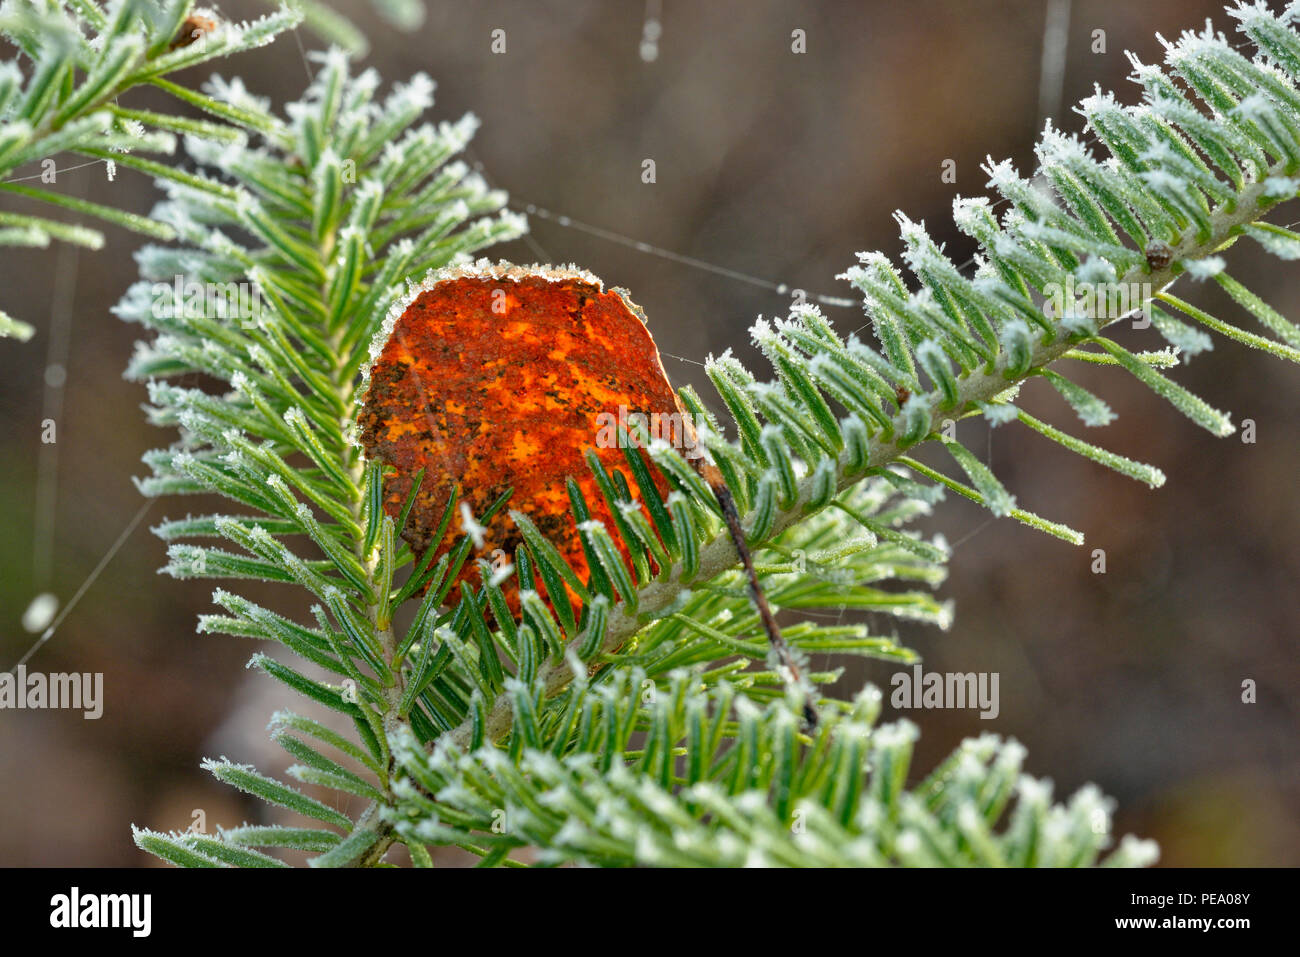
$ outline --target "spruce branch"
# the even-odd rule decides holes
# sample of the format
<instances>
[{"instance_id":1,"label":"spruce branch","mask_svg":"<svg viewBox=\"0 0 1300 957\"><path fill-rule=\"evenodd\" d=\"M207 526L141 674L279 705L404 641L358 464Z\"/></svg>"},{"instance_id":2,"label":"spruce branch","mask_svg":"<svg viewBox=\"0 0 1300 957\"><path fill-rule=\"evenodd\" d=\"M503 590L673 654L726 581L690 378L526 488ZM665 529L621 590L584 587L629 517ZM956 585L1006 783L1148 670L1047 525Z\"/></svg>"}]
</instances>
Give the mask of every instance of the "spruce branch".
<instances>
[{"instance_id":1,"label":"spruce branch","mask_svg":"<svg viewBox=\"0 0 1300 957\"><path fill-rule=\"evenodd\" d=\"M399 727L406 682L400 645L391 627L393 572L412 559L373 492L383 481L377 463L365 463L354 440L356 393L376 302L395 294L405 269L439 264L486 244L517 235L524 223L503 209L504 200L459 162L447 162L473 132L475 121L435 127L415 122L431 102L432 84L420 75L396 89L382 106L372 103L377 77L371 72L352 77L347 58L337 51L319 56L320 72L303 100L290 106L284 135L259 148L188 136L185 147L206 172L185 180L159 173L159 183L170 196L154 213L191 244L188 248L148 246L138 255L146 281L134 285L116 311L158 333L151 345L141 347L127 374L149 380L152 421L182 429L178 443L145 456L155 474L139 483L145 495L215 490L253 510L252 514L199 516L164 522L155 531L166 540L220 536L245 554L189 544L172 544L167 572L178 577L265 578L300 584L316 596L317 628L307 628L220 588L213 597L230 614L203 616L199 630L276 640L342 680L332 685L259 653L249 665L352 718L360 737L359 746L300 715L283 717L275 739L301 762L288 772L302 782L369 798L372 805L355 819L314 811L313 798L245 768L217 761L212 773L241 789L344 830L280 845L281 832L243 829L219 845L257 838L275 846L322 847L313 864L375 863L389 846L391 827L377 813L391 798L392 759L388 743ZM237 864L206 839L141 831L137 843L181 864L199 858ZM228 382L232 392L220 397L160 381L185 370L204 371ZM436 236L402 219L412 196L442 212ZM306 742L313 737L364 766L375 780L360 776ZM265 109L236 85L216 83L212 87L240 108ZM321 557L304 558L287 542L306 537ZM367 276L363 259L386 256L386 268ZM380 226L389 228L385 241L369 237Z\"/></svg>"},{"instance_id":2,"label":"spruce branch","mask_svg":"<svg viewBox=\"0 0 1300 957\"><path fill-rule=\"evenodd\" d=\"M111 171L117 163L158 175L183 178L175 169L140 158L138 153L173 153L178 134L229 144L242 141L248 133L238 127L121 106L118 98L145 84L178 91L164 77L177 71L264 45L299 22L302 14L284 6L252 23L236 24L210 18L211 11L197 11L193 0L113 0L105 6L89 2L38 3L33 0L7 0L0 8L0 36L18 50L21 60L0 62L0 195L18 196L67 209L164 242L175 237L172 227L156 220L22 183L24 179L57 182L54 156L68 152L102 161ZM102 247L105 237L96 229L68 225L29 214L5 213L0 214L0 246L47 246L53 239L94 249ZM34 328L0 313L0 336L31 337ZM183 99L211 113L212 98L190 93ZM39 174L15 175L22 167L41 161ZM236 118L226 111L215 111L223 121Z\"/></svg>"},{"instance_id":3,"label":"spruce branch","mask_svg":"<svg viewBox=\"0 0 1300 957\"><path fill-rule=\"evenodd\" d=\"M807 748L798 743L799 714L780 701L760 710L725 682L705 692L694 689L695 676L679 671L649 706L637 704L642 673L634 671L602 690L575 687L575 725L588 730L579 747L564 755L529 747L516 757L487 744L467 752L446 740L430 756L407 731L396 742L400 760L409 777L398 783L399 805L387 814L408 845L457 843L498 862L516 848L537 848L541 863L674 866L1081 866L1141 866L1155 860L1154 844L1129 838L1101 860L1113 804L1092 787L1083 788L1065 805L1053 804L1051 784L1021 774L1024 747L989 734L968 740L911 790L904 787L918 730L909 721L877 726L881 695L870 687L820 728ZM637 726L636 711L649 713L645 743L633 746L627 734Z\"/></svg>"},{"instance_id":4,"label":"spruce branch","mask_svg":"<svg viewBox=\"0 0 1300 957\"><path fill-rule=\"evenodd\" d=\"M1182 273L1218 275L1218 252L1252 230L1264 229L1268 251L1290 254L1287 231L1257 222L1300 188L1295 135L1254 136L1261 146L1237 146L1256 166L1235 185L1202 174L1164 187L1181 201L1156 206L1134 189L1113 185L1117 195L1095 192L1055 160L1067 142L1048 124L1038 153L1047 158L1034 181L1056 183L1060 200L1094 214L1091 220L1059 205L1004 164L989 165L991 181L1013 205L1000 235L984 201L954 203L960 224L985 243L984 254L1001 269L1008 281L993 288L997 297L1019 288L1018 302L1000 309L980 280L966 280L929 240L923 227L898 214L909 261L922 289L910 294L879 254L862 254L863 264L843 274L867 293L867 308L889 356L870 355L871 367L917 391L892 414L877 392L827 376L819 385L849 408L867 408L870 416L850 412L848 421L871 435L864 445L846 445L835 457L803 462L803 475L767 526L770 539L805 519L823 480L815 466L832 462L836 495L894 462L956 490L957 483L905 454L926 441L943 441L968 470L976 459L959 444L945 439L932 425L982 411L1023 381L1086 345L1096 345L1199 424L1221 437L1234 431L1228 418L1151 370L1100 333L1158 298L1228 336L1294 361L1292 347L1239 330L1168 295L1164 290ZM1217 151L1226 172L1236 170L1231 143L1247 144L1253 130L1290 130L1300 119L1294 82L1300 75L1281 76L1273 66L1247 62L1208 29L1168 45L1168 58L1194 87L1216 90L1217 128L1197 122L1187 138L1206 147L1230 140ZM1075 172L1086 162L1091 178L1111 186L1126 172L1164 184L1162 160L1178 171L1192 164L1188 142L1178 138L1184 100L1168 119L1163 97L1127 110L1099 94L1079 110L1115 152L1108 165L1070 155ZM798 353L815 377L846 349L812 305L794 312L776 335L764 321L753 327L754 340L779 365ZM1095 307L1054 317L1040 296L1044 288L1101 272L1113 286L1146 288L1143 298L1119 315L1098 314ZM636 595L635 612L620 604L610 615L601 649L613 652L677 599L681 566L664 580L646 583ZM1300 53L1300 41L1287 23L1259 3L1230 10L1246 33L1279 59ZM1012 409L1021 420L1073 450L1155 486L1164 480L1159 470L1093 447ZM749 377L749 395L725 384L735 360L710 360L710 372L739 425L762 414L758 385ZM710 578L732 568L738 559L728 535L718 532L699 544L695 578ZM1079 545L1083 535L1009 505L997 506L1000 484L989 474L990 485L967 496ZM1165 264L1155 269L1140 250L1110 242L1099 247L1096 233L1116 239L1109 216L1148 240L1161 229ZM1034 312L1040 331L1020 348L989 349L1021 313ZM511 729L511 695L500 694L488 709L481 733L495 741ZM817 388L783 390L794 411L812 418L826 406ZM539 677L547 697L562 691L573 675L563 661L544 665ZM1245 291L1236 297L1285 338L1294 328ZM1048 248L1031 239L1039 222L1061 223L1052 238L1088 255L1083 263L1061 248ZM765 463L742 446L731 448L731 459L745 464L751 483L765 472ZM928 347L940 351L922 386L916 357ZM472 718L465 718L451 739L463 748L477 731ZM1137 76L1149 89L1166 87L1134 59ZM1203 77L1221 76L1241 97L1234 101ZM1157 153L1155 147L1166 140L1181 144L1182 154ZM953 375L948 356L959 346L967 356ZM893 291L883 294L876 271L888 271ZM911 344L895 337L896 323L910 329ZM1277 98L1256 100L1259 85ZM1185 206L1201 211L1197 216L1178 214Z\"/></svg>"},{"instance_id":5,"label":"spruce branch","mask_svg":"<svg viewBox=\"0 0 1300 957\"><path fill-rule=\"evenodd\" d=\"M261 864L263 846L311 849L315 865L378 864L395 840L428 865L428 845L459 845L494 865L529 847L550 864L1144 864L1154 848L1126 839L1110 857L1109 805L1092 787L1056 806L1045 784L1020 776L1021 748L986 737L967 743L917 788L905 789L914 728L876 723L879 693L822 703L823 722L812 736L798 732L796 701L756 640L758 621L713 495L674 447L647 434L620 435L625 468L587 460L613 525L604 525L575 482L566 490L592 573L581 577L526 514L510 512L524 539L503 571L475 552L474 530L509 503L507 492L481 517L448 503L434 542L456 521L461 533L447 552L416 555L399 539L408 514L385 515L381 464L362 460L352 432L370 355L413 296L466 264L471 252L523 230L517 217L487 218L505 202L455 160L474 124L416 125L432 86L420 77L376 105L377 75L353 76L337 50L284 122L235 82L211 84L214 116L266 137L264 148L186 136L187 151L208 173L183 174L139 160L169 195L152 218L174 230L178 245L141 251L142 275L117 311L152 330L127 372L150 383L150 421L181 430L177 443L146 455L145 495L220 492L243 511L163 522L173 576L283 581L315 596L309 627L220 588L199 629L277 642L329 676L325 681L259 652L249 664L353 722L355 740L298 715L279 716L274 737L294 756L294 779L370 801L355 820L296 789L226 760L208 764L220 780L321 822L322 828L241 827L213 839L137 831L137 844L179 864ZM1022 383L1044 377L1090 429L1114 420L1111 408L1064 373L1072 361L1123 369L1216 436L1232 432L1230 419L1164 373L1212 344L1200 327L1294 361L1300 329L1226 273L1225 251L1244 235L1271 256L1300 258L1300 236L1262 219L1300 191L1300 43L1291 14L1240 3L1229 11L1259 51L1249 60L1210 30L1166 44L1167 71L1132 61L1146 100L1131 108L1100 91L1079 107L1104 156L1047 125L1030 180L1004 162L985 166L998 201L957 199L954 220L981 248L971 277L901 213L905 271L873 252L843 275L860 290L879 347L839 334L812 305L754 326L753 339L776 373L764 382L726 353L706 368L728 415L720 419L689 389L680 394L737 503L772 608L839 607L949 627L952 609L929 592L944 578L948 547L909 528L949 491L1074 544L1083 534L1027 511L943 420L1019 423L1095 462L1157 487L1161 470L1089 443L1018 408ZM892 635L807 620L782 629L793 651L916 660ZM1209 315L1167 291L1179 276L1219 283L1265 335ZM1102 332L1141 308L1169 348L1132 353ZM200 371L231 386L223 397L161 381ZM956 474L919 462L911 450L938 440ZM259 293L247 309L221 291L243 282ZM393 630L394 609L411 601L416 613L403 634ZM513 612L500 586L514 576L521 610ZM217 537L234 551L178 541ZM538 589L577 599L548 606Z\"/></svg>"}]
</instances>

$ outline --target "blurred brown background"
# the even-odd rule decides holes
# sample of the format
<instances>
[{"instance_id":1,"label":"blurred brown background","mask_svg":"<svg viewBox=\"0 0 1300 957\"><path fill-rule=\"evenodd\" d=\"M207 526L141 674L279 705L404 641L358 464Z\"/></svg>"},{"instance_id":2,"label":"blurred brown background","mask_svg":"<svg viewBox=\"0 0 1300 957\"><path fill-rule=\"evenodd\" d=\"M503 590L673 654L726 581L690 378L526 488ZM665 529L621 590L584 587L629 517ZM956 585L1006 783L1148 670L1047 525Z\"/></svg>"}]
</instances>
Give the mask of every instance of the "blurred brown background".
<instances>
[{"instance_id":1,"label":"blurred brown background","mask_svg":"<svg viewBox=\"0 0 1300 957\"><path fill-rule=\"evenodd\" d=\"M852 295L835 277L864 249L900 250L892 211L902 209L965 259L971 246L951 228L951 195L984 193L983 157L1013 157L1026 172L1036 131L1046 3L974 0L810 4L665 0L656 60L639 56L645 8L637 2L434 2L416 35L394 33L359 0L338 4L364 27L375 47L368 59L391 82L423 69L439 81L436 120L474 110L484 121L473 147L491 181L516 199L711 264L818 293ZM948 633L906 626L899 632L933 670L1000 672L1001 716L982 722L973 711L911 712L923 733L917 765L926 770L963 736L993 730L1029 746L1028 771L1054 780L1060 797L1091 780L1120 802L1116 830L1158 839L1167 865L1300 865L1296 621L1300 614L1300 513L1295 504L1300 442L1300 369L1216 340L1216 349L1174 374L1216 405L1257 423L1258 443L1213 439L1119 374L1081 374L1120 414L1101 441L1165 469L1169 485L1152 492L1009 425L986 441L979 422L962 423L961 437L990 460L1025 507L1084 530L1089 542L1079 549L950 499L927 524L958 544L942 595L956 600L956 623ZM168 501L156 505L29 667L105 672L105 714L96 722L70 711L0 712L0 865L144 865L150 860L132 846L128 824L183 829L202 807L210 830L259 813L197 769L204 754L272 765L263 727L272 709L302 704L242 667L254 646L193 633L214 586L155 576L165 551L146 526L214 503ZM0 560L0 664L9 668L32 643L19 620L35 590L33 523L52 302L70 295L72 316L58 442L52 588L65 604L137 513L139 454L170 439L143 424L144 389L120 377L138 331L107 313L133 278L136 237L110 229L107 249L60 260L58 251L7 251L0 261L0 303L41 330L31 343L0 342L0 509L6 517ZM511 260L575 262L630 290L644 308L676 382L712 394L698 361L729 346L762 371L746 332L756 315L784 314L790 297L535 217L533 240L495 251ZM1063 84L1067 106L1100 84L1134 101L1124 49L1158 62L1156 34L1232 24L1213 0L1076 0L1071 7ZM307 82L298 47L291 36L219 67L281 103ZM1290 317L1300 316L1300 268L1241 245L1230 252L1232 272ZM96 166L63 174L57 188L146 212L156 195L146 178L124 169L112 184ZM1026 389L1027 408L1076 433L1083 427L1041 382ZM845 693L869 679L887 689L892 666L873 662L850 671ZM826 310L842 333L863 325L856 307ZM1118 333L1134 349L1163 346L1152 330ZM227 16L245 18L261 10L249 1L222 5ZM1221 305L1222 295L1186 284L1179 294ZM1106 549L1108 573L1091 574L1091 548ZM489 53L490 31L506 30L507 53ZM1258 704L1240 702L1242 680L1258 682ZM956 187L939 181L944 159L957 161ZM807 53L791 53L793 29L806 30ZM656 183L640 181L645 158L656 160ZM1091 53L1094 29L1106 31L1106 53ZM1067 131L1082 120L1056 112Z\"/></svg>"}]
</instances>

